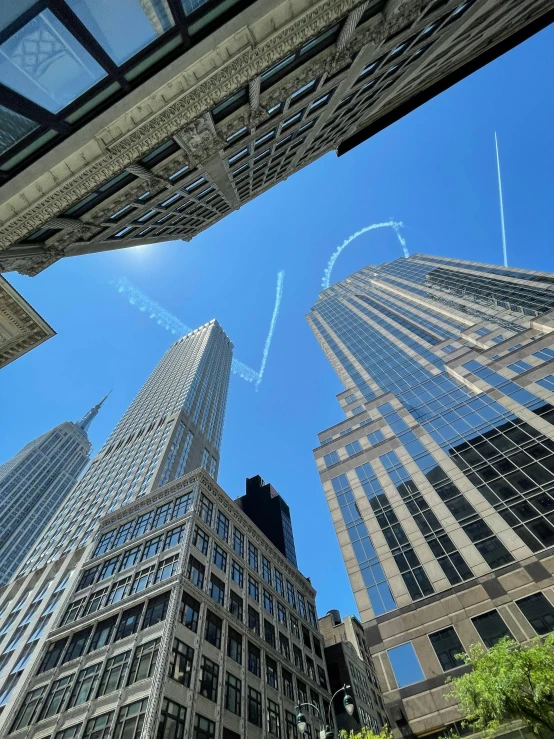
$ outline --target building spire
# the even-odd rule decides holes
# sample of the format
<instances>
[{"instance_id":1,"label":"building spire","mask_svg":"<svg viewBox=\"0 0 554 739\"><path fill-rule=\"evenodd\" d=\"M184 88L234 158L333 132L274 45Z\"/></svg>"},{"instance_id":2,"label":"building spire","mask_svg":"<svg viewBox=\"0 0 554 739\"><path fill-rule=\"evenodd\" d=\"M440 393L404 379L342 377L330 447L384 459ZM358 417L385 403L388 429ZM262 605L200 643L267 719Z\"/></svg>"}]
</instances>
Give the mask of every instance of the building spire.
<instances>
[{"instance_id":1,"label":"building spire","mask_svg":"<svg viewBox=\"0 0 554 739\"><path fill-rule=\"evenodd\" d=\"M97 415L101 407L111 392L111 391L96 405L88 411L85 415L77 424L82 430L86 432L90 426L92 422Z\"/></svg>"}]
</instances>

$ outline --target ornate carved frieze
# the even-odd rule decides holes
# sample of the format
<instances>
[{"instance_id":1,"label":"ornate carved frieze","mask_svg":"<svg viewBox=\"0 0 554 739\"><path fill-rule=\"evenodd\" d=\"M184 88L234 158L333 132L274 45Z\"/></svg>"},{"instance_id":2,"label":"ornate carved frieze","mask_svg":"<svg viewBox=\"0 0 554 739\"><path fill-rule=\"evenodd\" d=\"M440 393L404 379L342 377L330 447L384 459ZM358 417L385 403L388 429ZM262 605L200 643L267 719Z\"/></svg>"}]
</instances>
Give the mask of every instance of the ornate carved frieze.
<instances>
[{"instance_id":1,"label":"ornate carved frieze","mask_svg":"<svg viewBox=\"0 0 554 739\"><path fill-rule=\"evenodd\" d=\"M215 128L210 112L209 111L187 125L180 131L174 135L175 140L189 155L192 162L197 164L211 157L224 147L225 143L219 136Z\"/></svg>"},{"instance_id":2,"label":"ornate carved frieze","mask_svg":"<svg viewBox=\"0 0 554 739\"><path fill-rule=\"evenodd\" d=\"M54 332L26 302L5 279L0 278L0 367L4 366L52 336Z\"/></svg>"},{"instance_id":3,"label":"ornate carved frieze","mask_svg":"<svg viewBox=\"0 0 554 739\"><path fill-rule=\"evenodd\" d=\"M197 119L269 66L300 46L319 31L342 17L358 4L358 0L323 0L302 16L291 21L288 26L254 48L246 49L191 90L187 90L181 97L169 105L160 113L154 114L131 132L109 146L105 154L20 214L0 226L0 249L6 249L14 243L23 239L26 234L39 228L46 221L62 212L87 194L91 190L127 167L169 136L173 135Z\"/></svg>"}]
</instances>

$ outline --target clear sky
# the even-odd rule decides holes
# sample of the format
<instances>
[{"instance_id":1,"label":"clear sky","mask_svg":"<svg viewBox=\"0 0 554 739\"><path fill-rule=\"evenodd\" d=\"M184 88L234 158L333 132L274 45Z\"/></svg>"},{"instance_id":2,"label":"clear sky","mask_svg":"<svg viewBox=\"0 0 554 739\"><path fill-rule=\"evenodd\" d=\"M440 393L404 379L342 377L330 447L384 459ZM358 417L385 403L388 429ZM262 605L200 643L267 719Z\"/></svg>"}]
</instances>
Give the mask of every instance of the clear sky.
<instances>
[{"instance_id":1,"label":"clear sky","mask_svg":"<svg viewBox=\"0 0 554 739\"><path fill-rule=\"evenodd\" d=\"M517 267L554 271L552 228L554 126L553 69L554 27L551 27L339 159L332 152L223 220L187 244L176 242L63 260L33 279L11 274L9 279L59 334L0 372L2 411L0 463L14 455L25 443L63 420L77 420L110 389L114 390L89 434L97 451L174 338L119 295L111 283L123 276L193 329L215 316L234 342L236 358L258 370L273 308L277 271L285 269L283 301L260 391L233 375L231 379L219 482L232 498L243 494L245 477L259 474L274 485L291 507L299 565L318 591L318 610L322 614L332 607L351 614L356 608L312 456L319 432L343 419L335 396L343 389L303 318L316 299L328 257L344 239L361 227L391 218L404 222L409 251L501 264L502 252L493 132L498 133L503 181L509 265ZM370 263L381 263L403 255L394 231L382 228L359 238L338 257L333 282Z\"/></svg>"}]
</instances>

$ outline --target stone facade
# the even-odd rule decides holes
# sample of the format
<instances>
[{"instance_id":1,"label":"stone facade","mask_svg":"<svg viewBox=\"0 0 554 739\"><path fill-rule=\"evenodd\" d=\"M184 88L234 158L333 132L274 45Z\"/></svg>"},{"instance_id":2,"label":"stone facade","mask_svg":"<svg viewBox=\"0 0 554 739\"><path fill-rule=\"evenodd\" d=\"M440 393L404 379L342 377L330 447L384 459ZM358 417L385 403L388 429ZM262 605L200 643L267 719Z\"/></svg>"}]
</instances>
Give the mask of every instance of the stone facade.
<instances>
[{"instance_id":1,"label":"stone facade","mask_svg":"<svg viewBox=\"0 0 554 739\"><path fill-rule=\"evenodd\" d=\"M53 336L55 332L4 278L0 278L0 368L8 364Z\"/></svg>"},{"instance_id":2,"label":"stone facade","mask_svg":"<svg viewBox=\"0 0 554 739\"><path fill-rule=\"evenodd\" d=\"M360 128L381 120L390 122L409 100L470 61L478 63L479 57L510 37L546 21L554 6L553 0L365 0L275 0L253 3L223 24L217 32L186 49L183 57L168 64L2 186L0 222L0 268L35 275L62 257L180 238L186 241L278 182L334 148Z\"/></svg>"}]
</instances>

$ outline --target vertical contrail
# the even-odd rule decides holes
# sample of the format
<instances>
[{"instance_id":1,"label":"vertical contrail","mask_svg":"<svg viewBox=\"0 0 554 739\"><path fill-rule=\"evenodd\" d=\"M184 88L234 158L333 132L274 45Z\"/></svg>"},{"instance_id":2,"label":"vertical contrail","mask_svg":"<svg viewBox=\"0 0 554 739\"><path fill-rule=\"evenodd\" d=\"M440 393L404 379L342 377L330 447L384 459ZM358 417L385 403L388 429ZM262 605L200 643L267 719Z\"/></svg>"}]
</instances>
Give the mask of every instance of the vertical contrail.
<instances>
[{"instance_id":1,"label":"vertical contrail","mask_svg":"<svg viewBox=\"0 0 554 739\"><path fill-rule=\"evenodd\" d=\"M502 186L500 166L498 143L496 130L494 134L495 141L498 182L501 224L503 251L504 266L508 267L505 227L504 215L503 200Z\"/></svg>"},{"instance_id":2,"label":"vertical contrail","mask_svg":"<svg viewBox=\"0 0 554 739\"><path fill-rule=\"evenodd\" d=\"M322 286L324 289L329 287L332 270L337 259L341 252L355 239L365 233L378 228L390 227L394 230L402 247L404 255L407 258L409 254L405 240L400 233L399 229L403 226L403 222L395 222L392 219L386 222L373 224L358 231L346 239L335 251L329 260L322 279Z\"/></svg>"},{"instance_id":3,"label":"vertical contrail","mask_svg":"<svg viewBox=\"0 0 554 739\"><path fill-rule=\"evenodd\" d=\"M283 269L277 276L276 295L274 308L272 316L269 330L264 347L260 368L255 385L256 392L257 391L263 377L271 343L277 319L282 298L284 278L285 273Z\"/></svg>"}]
</instances>

